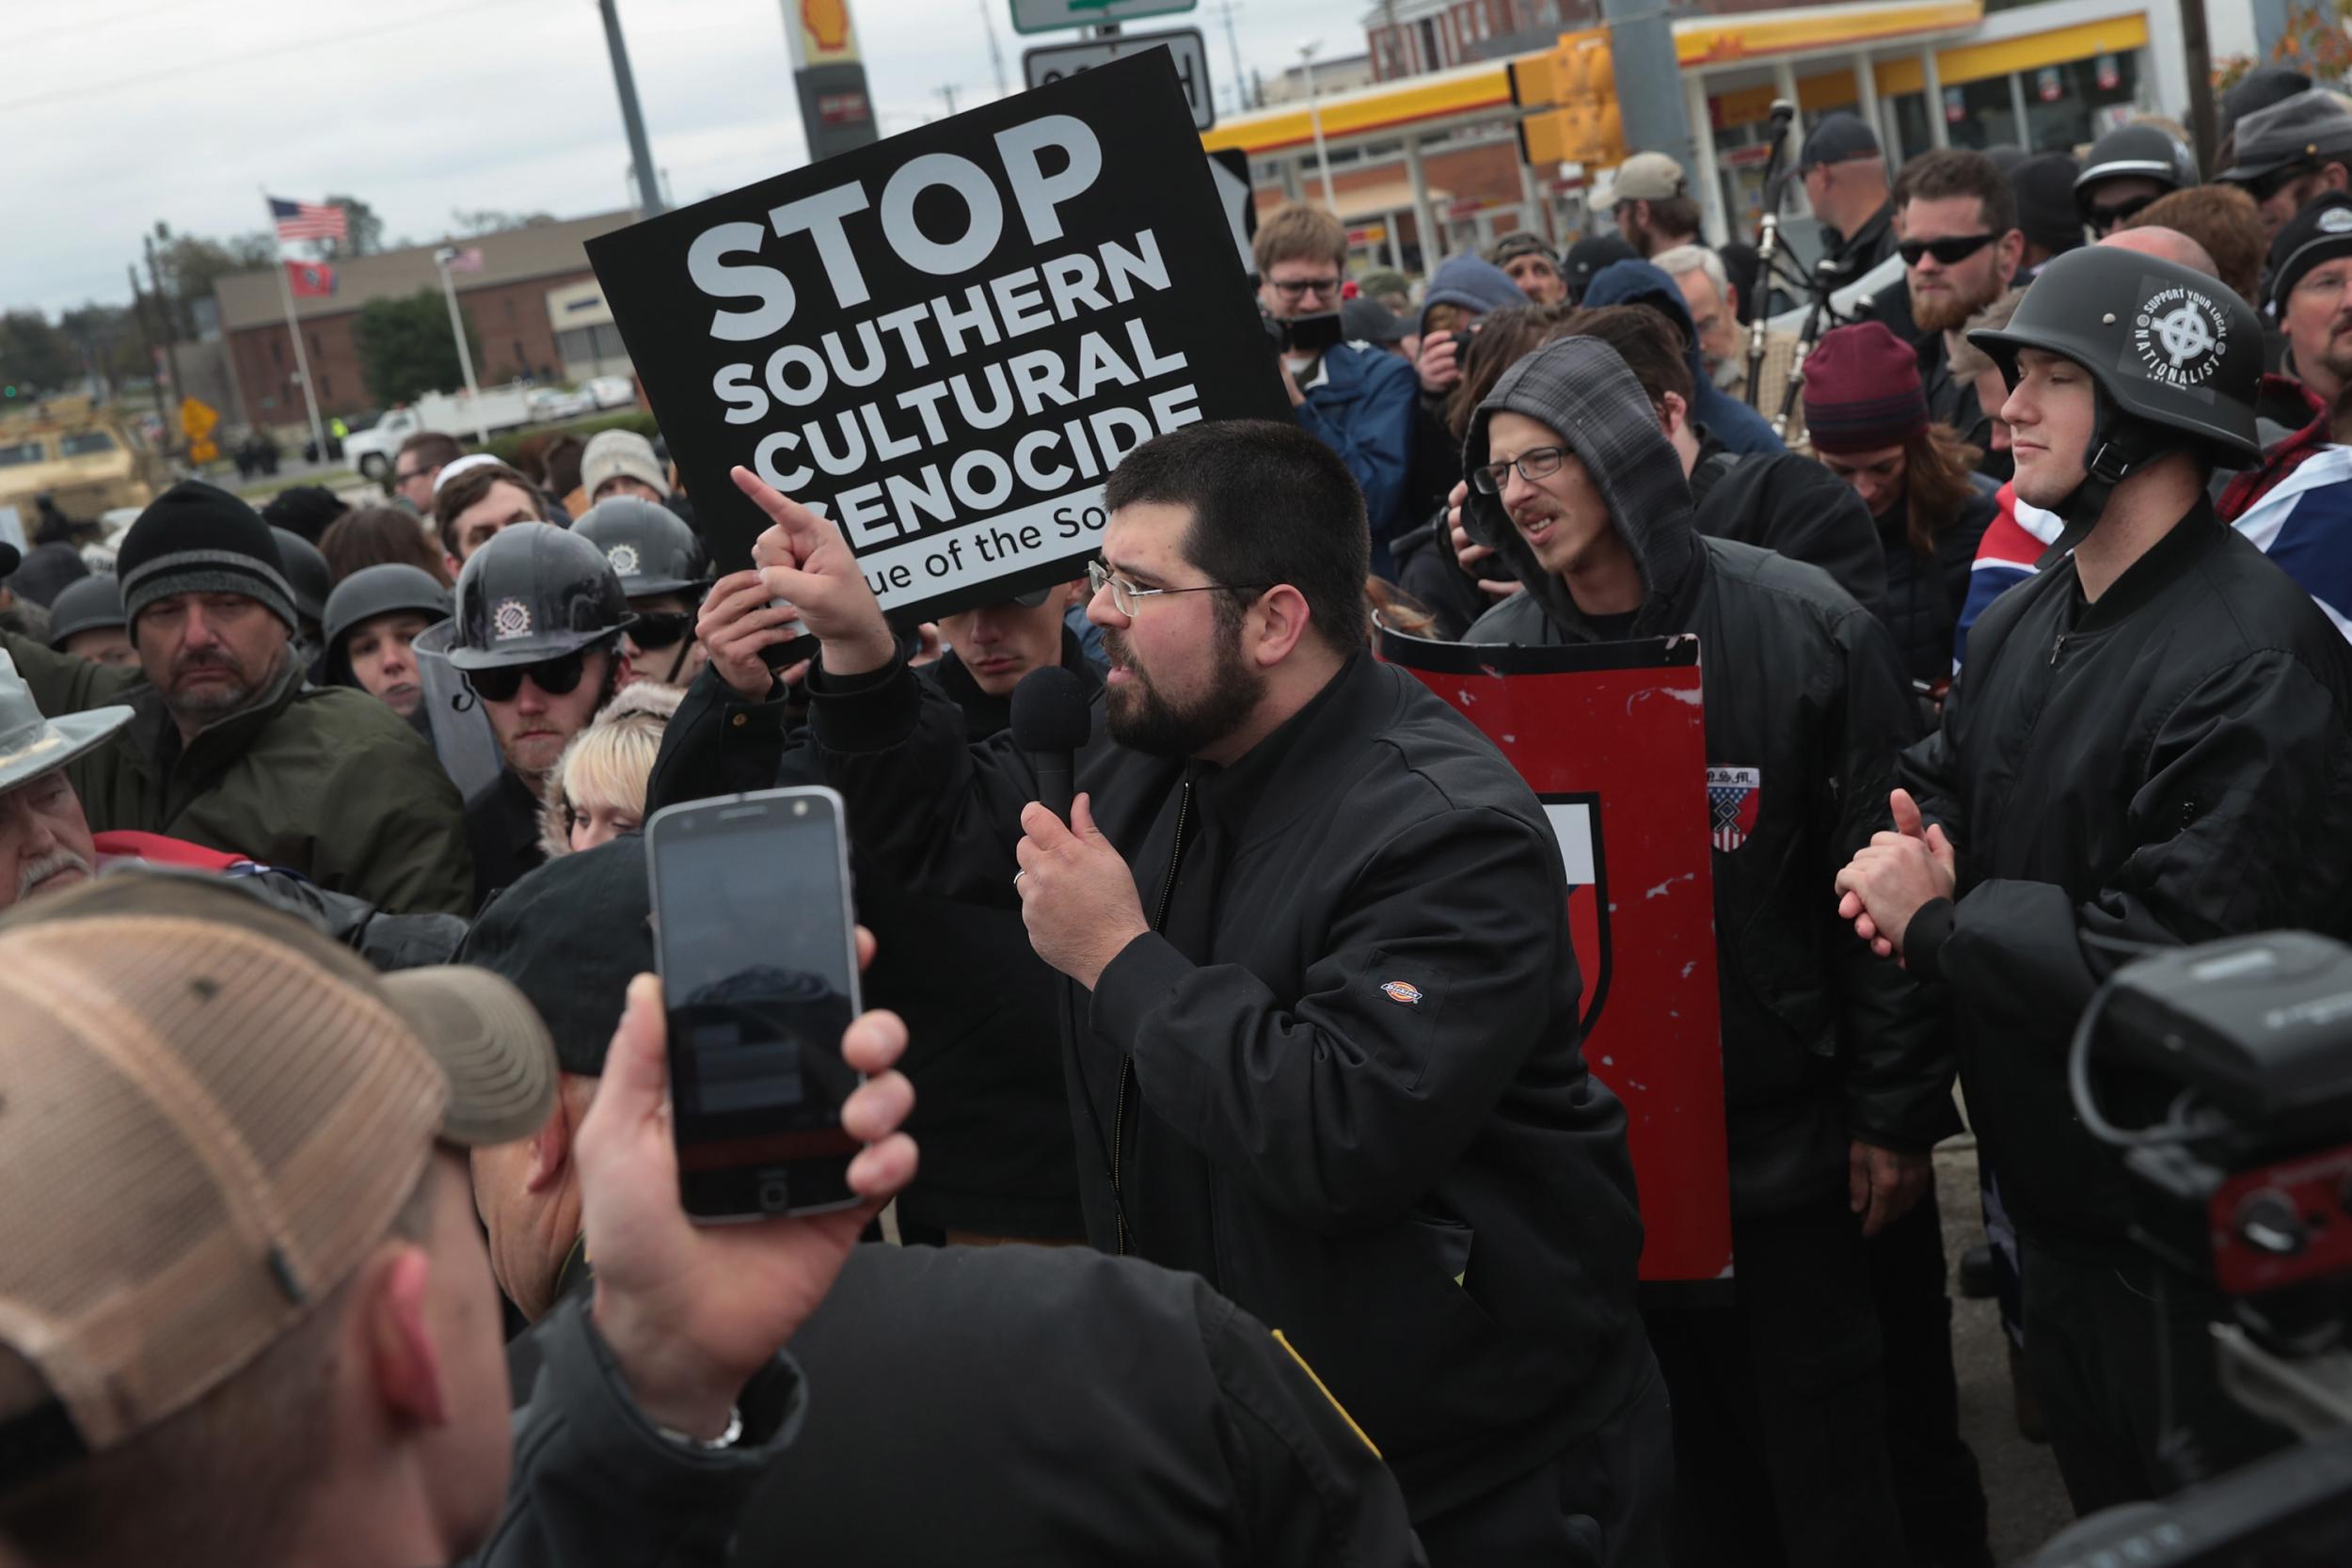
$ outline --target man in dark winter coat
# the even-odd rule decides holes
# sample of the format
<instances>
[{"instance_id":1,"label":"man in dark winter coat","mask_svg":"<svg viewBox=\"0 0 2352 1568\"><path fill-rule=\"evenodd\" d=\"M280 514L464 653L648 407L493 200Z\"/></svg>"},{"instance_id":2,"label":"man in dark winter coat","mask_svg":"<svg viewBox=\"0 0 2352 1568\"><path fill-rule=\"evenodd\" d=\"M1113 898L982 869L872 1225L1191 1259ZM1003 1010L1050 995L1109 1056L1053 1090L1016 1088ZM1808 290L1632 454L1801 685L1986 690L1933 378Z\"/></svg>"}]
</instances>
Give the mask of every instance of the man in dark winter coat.
<instances>
[{"instance_id":1,"label":"man in dark winter coat","mask_svg":"<svg viewBox=\"0 0 2352 1568\"><path fill-rule=\"evenodd\" d=\"M356 691L310 686L292 651L296 610L274 534L244 500L200 481L176 483L140 515L118 551L119 582L139 666L112 668L61 654L16 634L0 633L42 712L56 716L126 703L137 715L113 740L77 759L71 775L93 829L159 832L281 867L393 912L469 913L474 903L459 800L427 746L383 705Z\"/></svg>"},{"instance_id":2,"label":"man in dark winter coat","mask_svg":"<svg viewBox=\"0 0 2352 1568\"><path fill-rule=\"evenodd\" d=\"M1696 532L1676 454L1640 385L1613 347L1594 338L1567 337L1519 361L1477 408L1463 456L1473 482L1466 521L1527 586L1471 628L1470 641L1548 644L1694 633L1701 641L1708 767L1755 781L1760 803L1744 843L1713 853L1738 1305L1646 1313L1675 1402L1677 1454L1677 1561L1865 1565L1900 1560L1905 1550L1887 1465L1880 1348L1864 1242L1915 1204L1930 1179L1929 1149L1955 1130L1948 1034L1937 1006L1907 976L1874 970L1820 908L1818 889L1867 837L1873 803L1915 721L1885 629L1818 569Z\"/></svg>"},{"instance_id":3,"label":"man in dark winter coat","mask_svg":"<svg viewBox=\"0 0 2352 1568\"><path fill-rule=\"evenodd\" d=\"M894 1009L910 1023L909 1072L923 1089L909 1127L922 1141L924 1164L898 1209L902 1237L936 1243L1010 1238L1062 1241L1081 1239L1075 1145L1062 1081L1059 984L1033 952L1013 911L915 893L862 853L853 858L856 910L881 946L862 992L870 1005ZM778 683L759 657L762 649L791 640L791 610L775 608L755 571L722 578L707 597L697 635L713 656L668 724L648 789L646 811L709 796L824 782L820 761L804 726L805 709L787 701L801 675ZM975 743L1009 727L1011 691L1031 670L1057 662L1096 692L1102 674L1063 623L1064 610L1083 595L1083 582L1057 586L946 618L941 628L951 646L917 676L955 703Z\"/></svg>"},{"instance_id":4,"label":"man in dark winter coat","mask_svg":"<svg viewBox=\"0 0 2352 1568\"><path fill-rule=\"evenodd\" d=\"M737 469L735 479L778 524L758 544L768 590L794 604L824 647L812 686L816 738L861 846L916 885L941 895L1020 902L1035 950L1066 976L1067 1070L1089 1239L1203 1277L1295 1343L1391 1462L1433 1564L1663 1561L1664 1399L1632 1300L1639 1231L1620 1105L1585 1069L1575 1039L1579 991L1559 850L1538 801L1492 748L1422 685L1368 654L1361 502L1337 457L1293 426L1232 420L1147 441L1114 472L1090 610L1112 656L1100 731L1079 752L1070 825L1040 803L1033 768L1004 735L969 746L962 714L908 672L857 562L836 530Z\"/></svg>"},{"instance_id":5,"label":"man in dark winter coat","mask_svg":"<svg viewBox=\"0 0 2352 1568\"><path fill-rule=\"evenodd\" d=\"M2067 1087L2068 1049L2078 1019L2104 979L2144 947L2301 926L2344 935L2347 836L2352 836L2352 651L2306 592L2215 516L2206 494L2211 468L2254 462L2261 339L2251 309L2203 274L2161 260L2099 245L2054 259L2027 291L2008 328L1970 336L2004 368L2020 501L2054 511L2066 524L2050 566L1998 598L1975 624L1941 730L1904 755L1892 824L1839 875L1840 910L1865 940L1949 991L1974 1127L2023 1243L2025 1354L2072 1499L2086 1512L2172 1490L2182 1433L2214 1470L2244 1462L2284 1435L2240 1409L2221 1388L2207 1323L2227 1311L2219 1296L2184 1277L2165 1277L2128 1237L2129 1180L2119 1154L2087 1132ZM2161 1115L2169 1088L2102 1069L2108 1119L2129 1125Z\"/></svg>"},{"instance_id":6,"label":"man in dark winter coat","mask_svg":"<svg viewBox=\"0 0 2352 1568\"><path fill-rule=\"evenodd\" d=\"M1661 310L1682 334L1694 390L1691 401L1694 420L1704 436L1737 453L1783 451L1784 446L1761 414L1717 388L1707 372L1693 320L1680 290L1670 276L1648 261L1615 262L1597 275L1581 299L1583 306L1645 305Z\"/></svg>"}]
</instances>

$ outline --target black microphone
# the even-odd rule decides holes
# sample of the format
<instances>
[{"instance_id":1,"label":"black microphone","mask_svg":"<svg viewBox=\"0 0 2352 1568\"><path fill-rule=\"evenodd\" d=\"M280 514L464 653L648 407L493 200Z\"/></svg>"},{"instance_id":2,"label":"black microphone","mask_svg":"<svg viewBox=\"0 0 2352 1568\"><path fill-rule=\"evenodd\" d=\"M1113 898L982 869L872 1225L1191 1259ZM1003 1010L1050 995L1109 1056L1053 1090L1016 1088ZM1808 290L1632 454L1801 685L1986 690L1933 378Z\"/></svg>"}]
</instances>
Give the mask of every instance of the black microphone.
<instances>
[{"instance_id":1,"label":"black microphone","mask_svg":"<svg viewBox=\"0 0 2352 1568\"><path fill-rule=\"evenodd\" d=\"M1085 745L1092 731L1092 713L1086 682L1076 673L1057 664L1034 669L1018 682L1011 700L1010 726L1015 744L1029 756L1038 780L1038 800L1067 824L1073 796L1073 753Z\"/></svg>"},{"instance_id":2,"label":"black microphone","mask_svg":"<svg viewBox=\"0 0 2352 1568\"><path fill-rule=\"evenodd\" d=\"M1772 103L1769 112L1769 118L1772 122L1785 123L1793 119L1797 112L1797 105L1791 101L1785 99L1777 99Z\"/></svg>"}]
</instances>

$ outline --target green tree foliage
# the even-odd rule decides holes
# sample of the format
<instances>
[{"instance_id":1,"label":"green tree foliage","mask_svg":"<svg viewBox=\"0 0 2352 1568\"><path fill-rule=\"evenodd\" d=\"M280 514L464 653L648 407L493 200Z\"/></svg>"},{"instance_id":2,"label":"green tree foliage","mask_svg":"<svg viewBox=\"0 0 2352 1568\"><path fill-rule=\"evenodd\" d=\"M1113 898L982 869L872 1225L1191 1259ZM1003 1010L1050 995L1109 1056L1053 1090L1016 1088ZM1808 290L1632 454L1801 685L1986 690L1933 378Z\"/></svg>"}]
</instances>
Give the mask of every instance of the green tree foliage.
<instances>
[{"instance_id":1,"label":"green tree foliage","mask_svg":"<svg viewBox=\"0 0 2352 1568\"><path fill-rule=\"evenodd\" d=\"M20 395L29 389L51 391L61 389L81 379L80 358L69 338L39 309L18 309L0 314L0 379L19 388Z\"/></svg>"},{"instance_id":2,"label":"green tree foliage","mask_svg":"<svg viewBox=\"0 0 2352 1568\"><path fill-rule=\"evenodd\" d=\"M324 252L329 259L339 260L379 252L384 248L384 223L371 205L354 196L331 195L325 198L325 205L342 207L346 214L348 232L345 241L321 241Z\"/></svg>"},{"instance_id":3,"label":"green tree foliage","mask_svg":"<svg viewBox=\"0 0 2352 1568\"><path fill-rule=\"evenodd\" d=\"M224 240L175 233L160 222L155 230L155 262L168 319L181 341L192 341L199 335L195 302L211 297L216 279L228 274L271 268L279 262L276 237L265 230L231 236Z\"/></svg>"},{"instance_id":4,"label":"green tree foliage","mask_svg":"<svg viewBox=\"0 0 2352 1568\"><path fill-rule=\"evenodd\" d=\"M453 390L463 386L463 373L442 294L430 287L405 298L369 302L358 312L353 329L363 377L374 400L387 405L412 401L426 392ZM480 338L469 317L465 318L469 348L478 364L482 359Z\"/></svg>"}]
</instances>

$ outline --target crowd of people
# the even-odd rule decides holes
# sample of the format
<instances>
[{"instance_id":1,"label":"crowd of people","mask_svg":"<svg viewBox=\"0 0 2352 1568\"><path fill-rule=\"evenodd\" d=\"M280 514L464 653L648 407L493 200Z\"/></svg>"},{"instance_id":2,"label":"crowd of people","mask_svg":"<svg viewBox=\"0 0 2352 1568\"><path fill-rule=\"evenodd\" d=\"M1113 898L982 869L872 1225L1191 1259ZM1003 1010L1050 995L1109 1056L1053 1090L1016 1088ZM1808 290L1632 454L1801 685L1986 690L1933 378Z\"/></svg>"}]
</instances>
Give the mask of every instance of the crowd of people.
<instances>
[{"instance_id":1,"label":"crowd of people","mask_svg":"<svg viewBox=\"0 0 2352 1568\"><path fill-rule=\"evenodd\" d=\"M1101 552L1085 575L906 628L887 619L840 531L740 468L731 480L771 523L747 562L718 562L657 440L625 428L542 442L513 464L426 433L402 446L378 505L297 486L261 509L197 479L159 496L97 574L60 538L0 566L0 1564L734 1561L1734 1565L1989 1564L1985 1486L1961 1431L1933 1148L1973 1130L2021 1420L2046 1440L2079 1513L2163 1497L2290 1441L2225 1393L2205 1329L2229 1304L2134 1246L2122 1163L2074 1114L2066 1047L2100 983L2145 947L2291 927L2344 935L2352 718L2352 102L2275 68L2233 89L2211 179L2169 123L2139 119L2074 152L1936 150L1894 168L1869 124L1831 113L1805 134L1792 182L1824 229L1823 290L1889 275L1810 341L1751 318L1782 284L1750 245L1710 245L1684 167L1644 150L1614 172L1609 232L1350 277L1344 229L1308 204L1268 213L1253 241L1259 306L1273 324L1339 315L1337 336L1273 334L1293 420L1195 424L1142 444L1108 476ZM1735 1284L1727 1300L1646 1294L1626 1110L1585 1060L1564 867L1545 809L1495 749L1375 647L1382 628L1441 641L1552 646L1696 637L1708 762L1758 778L1754 824L1711 852ZM850 1026L853 1210L706 1228L679 1210L643 824L663 806L803 783L848 801L867 1015ZM1065 817L1011 735L1015 688L1062 671L1093 714Z\"/></svg>"}]
</instances>

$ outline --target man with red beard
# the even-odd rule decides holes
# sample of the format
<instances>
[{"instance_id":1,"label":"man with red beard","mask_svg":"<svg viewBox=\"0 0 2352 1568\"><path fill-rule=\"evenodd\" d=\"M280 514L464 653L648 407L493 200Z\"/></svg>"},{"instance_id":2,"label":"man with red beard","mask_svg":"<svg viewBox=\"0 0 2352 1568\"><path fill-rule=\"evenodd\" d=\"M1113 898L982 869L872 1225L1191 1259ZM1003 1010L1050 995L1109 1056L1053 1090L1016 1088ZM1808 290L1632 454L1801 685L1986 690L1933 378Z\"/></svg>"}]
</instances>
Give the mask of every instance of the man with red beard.
<instances>
[{"instance_id":1,"label":"man with red beard","mask_svg":"<svg viewBox=\"0 0 2352 1568\"><path fill-rule=\"evenodd\" d=\"M1036 766L1005 734L968 745L963 713L915 677L839 530L737 468L735 482L776 522L756 549L769 596L789 600L822 647L809 678L815 743L864 854L927 895L1019 908L1035 953L1062 975L1063 1070L1077 1136L1079 1201L1092 1243L1199 1275L1284 1332L1392 1466L1431 1564L1661 1563L1671 1449L1662 1387L1633 1301L1640 1232L1619 1103L1584 1068L1562 857L1540 803L1498 752L1417 680L1369 655L1363 589L1370 546L1359 490L1329 447L1287 423L1232 421L1189 426L1143 444L1109 476L1089 612L1112 657L1100 729L1077 752L1069 824L1041 803Z\"/></svg>"},{"instance_id":2,"label":"man with red beard","mask_svg":"<svg viewBox=\"0 0 2352 1568\"><path fill-rule=\"evenodd\" d=\"M1931 419L1952 429L1963 442L1985 453L1992 451L1989 413L1980 407L1974 384L1956 381L1949 372L1946 336L2006 293L2020 265L2026 238L2018 228L2014 195L1997 165L1983 153L1947 149L1922 155L1904 167L1895 194L1907 289Z\"/></svg>"}]
</instances>

